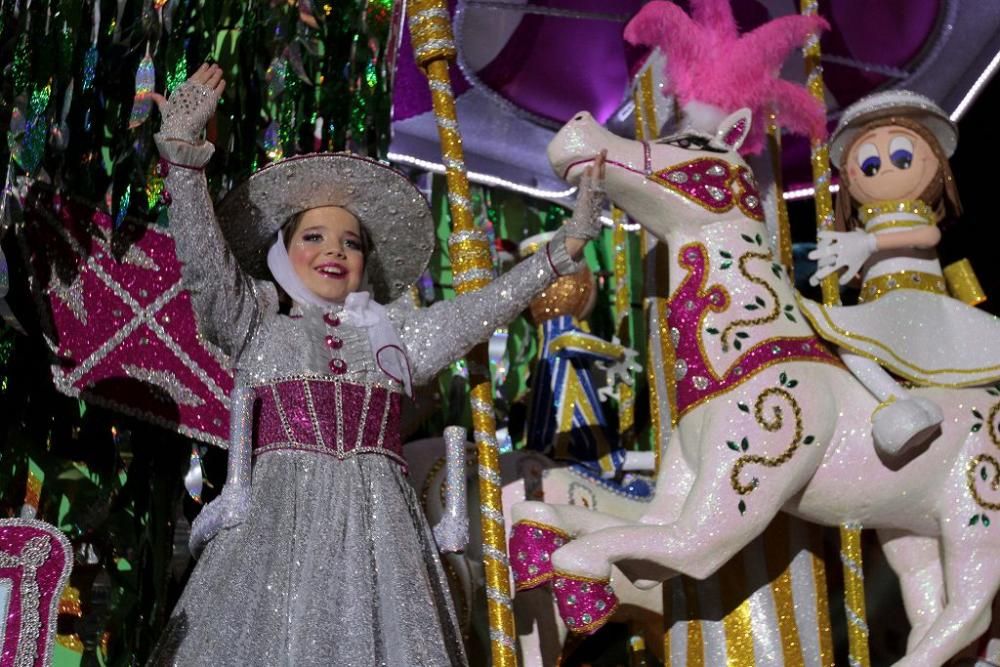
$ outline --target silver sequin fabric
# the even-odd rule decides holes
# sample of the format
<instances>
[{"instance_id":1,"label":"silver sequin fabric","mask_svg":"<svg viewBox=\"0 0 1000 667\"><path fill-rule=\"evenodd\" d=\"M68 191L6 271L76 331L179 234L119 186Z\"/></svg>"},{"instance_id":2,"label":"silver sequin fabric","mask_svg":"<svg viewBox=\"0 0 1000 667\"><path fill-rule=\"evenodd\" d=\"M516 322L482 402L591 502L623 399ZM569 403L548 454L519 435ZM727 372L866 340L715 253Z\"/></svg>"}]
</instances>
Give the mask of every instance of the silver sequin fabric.
<instances>
[{"instance_id":1,"label":"silver sequin fabric","mask_svg":"<svg viewBox=\"0 0 1000 667\"><path fill-rule=\"evenodd\" d=\"M221 531L205 549L149 663L153 665L465 665L466 657L433 536L401 465L384 455L365 453L342 460L317 452L283 450L261 453L253 463L249 517L242 525ZM279 314L275 285L252 279L242 272L219 232L202 172L174 167L165 180L172 197L169 222L202 335L226 352L248 386L262 386L285 378L330 376L333 361L344 381L402 390L401 385L381 372L374 360L364 331L339 321L334 312L296 305L288 316ZM482 290L421 310L406 297L386 305L405 347L415 385L429 381L443 368L512 318L559 274L577 270L558 234L548 252L539 252ZM202 165L212 153L201 146L159 139L161 154L175 164ZM329 336L342 342L331 347Z\"/></svg>"}]
</instances>

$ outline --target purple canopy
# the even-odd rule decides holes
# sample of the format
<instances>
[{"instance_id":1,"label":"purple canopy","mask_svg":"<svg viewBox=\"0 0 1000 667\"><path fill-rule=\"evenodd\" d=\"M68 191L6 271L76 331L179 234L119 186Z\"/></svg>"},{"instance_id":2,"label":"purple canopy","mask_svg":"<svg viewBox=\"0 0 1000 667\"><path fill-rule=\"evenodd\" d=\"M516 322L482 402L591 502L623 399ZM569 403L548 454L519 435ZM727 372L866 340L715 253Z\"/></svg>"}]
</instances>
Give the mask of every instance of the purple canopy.
<instances>
[{"instance_id":1,"label":"purple canopy","mask_svg":"<svg viewBox=\"0 0 1000 667\"><path fill-rule=\"evenodd\" d=\"M624 25L646 1L641 0L451 0L461 71L454 67L453 81L469 171L477 174L538 190L532 193L558 199L567 187L551 173L544 151L555 129L583 108L617 132L629 133L633 124L623 103L629 98L630 70L644 54L628 47L621 38ZM959 4L958 0L821 0L820 11L833 28L823 36L824 77L831 120L835 120L838 110L871 91L886 87L908 88L930 96L951 112L960 112L976 82L1000 48L1000 3L982 2ZM438 140L425 78L414 64L407 31L396 68L391 158L399 162L440 162ZM733 0L734 14L743 32L776 17L797 11L798 0ZM804 140L785 139L786 184L808 181L808 148ZM791 58L782 73L789 80L804 81L802 58Z\"/></svg>"}]
</instances>

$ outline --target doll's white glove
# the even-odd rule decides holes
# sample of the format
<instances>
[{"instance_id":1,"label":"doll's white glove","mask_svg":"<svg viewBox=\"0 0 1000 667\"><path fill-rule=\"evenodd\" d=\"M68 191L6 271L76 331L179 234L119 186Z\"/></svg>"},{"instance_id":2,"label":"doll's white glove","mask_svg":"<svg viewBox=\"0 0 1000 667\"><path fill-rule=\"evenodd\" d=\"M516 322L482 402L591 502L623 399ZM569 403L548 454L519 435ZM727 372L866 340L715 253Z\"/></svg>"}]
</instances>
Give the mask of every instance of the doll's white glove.
<instances>
[{"instance_id":1,"label":"doll's white glove","mask_svg":"<svg viewBox=\"0 0 1000 667\"><path fill-rule=\"evenodd\" d=\"M634 385L634 378L632 374L642 372L642 366L637 362L638 355L638 351L624 346L622 356L619 360L607 362L598 361L596 365L607 373L607 385L614 385L618 383L624 383L631 386ZM611 342L616 345L621 345L621 341L618 337L614 337Z\"/></svg>"},{"instance_id":2,"label":"doll's white glove","mask_svg":"<svg viewBox=\"0 0 1000 667\"><path fill-rule=\"evenodd\" d=\"M159 134L166 139L178 139L194 143L198 141L209 120L215 112L218 102L225 87L221 69L216 65L202 65L187 81L170 94L169 99L159 95L153 95L162 115L162 122Z\"/></svg>"},{"instance_id":3,"label":"doll's white glove","mask_svg":"<svg viewBox=\"0 0 1000 667\"><path fill-rule=\"evenodd\" d=\"M581 177L578 187L578 192L576 204L572 217L564 223L565 234L570 237L585 240L595 239L600 233L602 226L600 215L604 207L605 195L603 187L603 158L593 166L588 168Z\"/></svg>"},{"instance_id":4,"label":"doll's white glove","mask_svg":"<svg viewBox=\"0 0 1000 667\"><path fill-rule=\"evenodd\" d=\"M810 284L817 285L824 278L842 268L846 269L839 279L842 285L847 284L859 271L864 263L877 249L876 235L860 230L848 232L824 231L819 232L817 248L809 253L808 257L818 261L818 269L810 278Z\"/></svg>"},{"instance_id":5,"label":"doll's white glove","mask_svg":"<svg viewBox=\"0 0 1000 667\"><path fill-rule=\"evenodd\" d=\"M250 504L250 489L245 487L232 487L227 484L219 496L202 509L192 524L189 540L189 549L196 558L208 542L224 528L231 528L243 523L248 516Z\"/></svg>"}]
</instances>

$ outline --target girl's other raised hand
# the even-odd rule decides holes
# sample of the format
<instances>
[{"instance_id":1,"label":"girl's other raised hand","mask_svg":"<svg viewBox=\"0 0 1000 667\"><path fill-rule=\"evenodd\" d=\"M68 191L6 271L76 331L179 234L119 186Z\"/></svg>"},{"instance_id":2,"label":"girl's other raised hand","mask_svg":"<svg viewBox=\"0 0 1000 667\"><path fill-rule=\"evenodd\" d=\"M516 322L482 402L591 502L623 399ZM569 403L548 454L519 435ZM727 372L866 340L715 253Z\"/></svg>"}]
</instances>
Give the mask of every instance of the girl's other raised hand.
<instances>
[{"instance_id":1,"label":"girl's other raised hand","mask_svg":"<svg viewBox=\"0 0 1000 667\"><path fill-rule=\"evenodd\" d=\"M221 68L216 64L203 63L191 77L167 98L154 92L152 96L162 114L162 122L160 134L167 138L184 140L193 143L198 141L209 120L214 113L226 85Z\"/></svg>"}]
</instances>

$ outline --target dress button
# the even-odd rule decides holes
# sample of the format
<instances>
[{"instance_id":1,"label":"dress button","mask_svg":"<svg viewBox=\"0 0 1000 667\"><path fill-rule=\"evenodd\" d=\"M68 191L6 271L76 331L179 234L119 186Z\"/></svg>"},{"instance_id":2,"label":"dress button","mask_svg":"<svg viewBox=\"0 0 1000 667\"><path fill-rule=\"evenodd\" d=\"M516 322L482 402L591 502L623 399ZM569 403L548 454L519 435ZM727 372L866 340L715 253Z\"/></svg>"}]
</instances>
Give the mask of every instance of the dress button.
<instances>
[{"instance_id":1,"label":"dress button","mask_svg":"<svg viewBox=\"0 0 1000 667\"><path fill-rule=\"evenodd\" d=\"M338 316L334 314L330 313L326 313L323 317L325 323L330 326L333 327L339 326L340 320Z\"/></svg>"},{"instance_id":2,"label":"dress button","mask_svg":"<svg viewBox=\"0 0 1000 667\"><path fill-rule=\"evenodd\" d=\"M325 343L329 348L334 349L340 349L343 345L343 340L330 335L325 337Z\"/></svg>"},{"instance_id":3,"label":"dress button","mask_svg":"<svg viewBox=\"0 0 1000 667\"><path fill-rule=\"evenodd\" d=\"M347 369L347 365L345 361L341 359L334 359L329 362L329 367L331 371L335 374L341 374L345 373Z\"/></svg>"}]
</instances>

